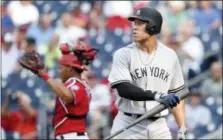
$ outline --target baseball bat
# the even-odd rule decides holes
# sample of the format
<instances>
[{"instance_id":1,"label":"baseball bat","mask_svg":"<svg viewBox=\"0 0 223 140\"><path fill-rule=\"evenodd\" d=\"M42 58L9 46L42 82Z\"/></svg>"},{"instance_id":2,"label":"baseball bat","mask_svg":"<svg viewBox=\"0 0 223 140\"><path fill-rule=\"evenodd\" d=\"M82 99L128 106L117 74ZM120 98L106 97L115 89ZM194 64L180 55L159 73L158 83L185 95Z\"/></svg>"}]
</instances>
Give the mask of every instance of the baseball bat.
<instances>
[{"instance_id":1,"label":"baseball bat","mask_svg":"<svg viewBox=\"0 0 223 140\"><path fill-rule=\"evenodd\" d=\"M159 104L159 105L155 107L149 111L139 118L137 119L132 123L116 132L109 136L105 138L107 140L112 138L125 131L133 126L146 119L152 116L153 116L158 113L166 109L165 105L161 104ZM182 100L187 97L189 93L187 92L183 92L185 93L181 93L177 94L180 99L181 100Z\"/></svg>"}]
</instances>

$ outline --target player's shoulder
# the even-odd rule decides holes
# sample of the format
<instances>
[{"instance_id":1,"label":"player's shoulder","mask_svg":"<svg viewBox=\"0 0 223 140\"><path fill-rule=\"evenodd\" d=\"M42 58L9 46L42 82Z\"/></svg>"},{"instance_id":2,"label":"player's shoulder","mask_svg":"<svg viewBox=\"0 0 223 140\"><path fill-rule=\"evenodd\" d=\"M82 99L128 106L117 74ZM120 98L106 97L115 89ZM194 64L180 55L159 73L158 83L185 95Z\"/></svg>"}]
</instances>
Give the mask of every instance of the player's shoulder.
<instances>
[{"instance_id":1,"label":"player's shoulder","mask_svg":"<svg viewBox=\"0 0 223 140\"><path fill-rule=\"evenodd\" d=\"M174 58L178 57L177 56L176 52L172 49L167 46L161 42L158 42L159 48L161 52L162 53L166 56Z\"/></svg>"},{"instance_id":2,"label":"player's shoulder","mask_svg":"<svg viewBox=\"0 0 223 140\"><path fill-rule=\"evenodd\" d=\"M65 86L68 88L76 84L76 79L74 78L70 78L65 82Z\"/></svg>"},{"instance_id":3,"label":"player's shoulder","mask_svg":"<svg viewBox=\"0 0 223 140\"><path fill-rule=\"evenodd\" d=\"M128 45L118 49L114 52L114 56L118 56L116 55L121 56L129 56L129 54L134 48L135 50L135 43L132 43Z\"/></svg>"},{"instance_id":4,"label":"player's shoulder","mask_svg":"<svg viewBox=\"0 0 223 140\"><path fill-rule=\"evenodd\" d=\"M85 87L85 85L84 81L81 80L77 78L73 77L69 78L65 83L65 85L67 88L76 87L80 88Z\"/></svg>"}]
</instances>

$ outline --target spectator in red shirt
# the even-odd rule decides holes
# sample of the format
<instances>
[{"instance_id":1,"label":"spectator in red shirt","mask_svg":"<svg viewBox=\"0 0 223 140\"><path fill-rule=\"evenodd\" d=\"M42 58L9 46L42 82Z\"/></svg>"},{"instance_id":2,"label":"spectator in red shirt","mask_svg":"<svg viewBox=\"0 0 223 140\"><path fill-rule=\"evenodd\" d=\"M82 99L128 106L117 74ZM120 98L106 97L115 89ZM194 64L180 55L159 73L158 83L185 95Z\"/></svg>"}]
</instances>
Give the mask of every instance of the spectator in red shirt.
<instances>
[{"instance_id":1,"label":"spectator in red shirt","mask_svg":"<svg viewBox=\"0 0 223 140\"><path fill-rule=\"evenodd\" d=\"M36 125L37 121L37 113L33 108L31 105L31 100L29 96L24 93L20 91L16 92L18 93L13 94L9 91L8 90L6 99L5 101L1 108L1 124L5 131L8 132L18 132L20 135L22 139L34 139L38 138L36 136L37 129ZM19 107L19 111L15 112L16 111L9 111L8 108L9 104L13 102L17 102L17 103Z\"/></svg>"},{"instance_id":2,"label":"spectator in red shirt","mask_svg":"<svg viewBox=\"0 0 223 140\"><path fill-rule=\"evenodd\" d=\"M86 29L88 25L89 19L89 17L81 11L80 7L75 7L77 8L74 8L71 14L73 18L72 22L73 22L74 25L84 29Z\"/></svg>"}]
</instances>

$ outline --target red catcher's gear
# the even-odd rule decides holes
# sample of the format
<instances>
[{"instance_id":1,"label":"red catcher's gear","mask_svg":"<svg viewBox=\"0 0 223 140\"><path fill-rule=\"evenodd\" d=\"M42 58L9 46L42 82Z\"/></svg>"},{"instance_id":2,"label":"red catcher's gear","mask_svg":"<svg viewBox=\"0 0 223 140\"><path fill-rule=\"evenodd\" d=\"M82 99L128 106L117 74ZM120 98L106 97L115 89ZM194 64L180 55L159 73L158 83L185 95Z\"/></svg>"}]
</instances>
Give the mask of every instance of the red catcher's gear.
<instances>
[{"instance_id":1,"label":"red catcher's gear","mask_svg":"<svg viewBox=\"0 0 223 140\"><path fill-rule=\"evenodd\" d=\"M59 61L59 64L62 65L75 67L75 68L83 70L87 70L85 66L83 65L82 61L81 61L77 58L78 57L73 54L66 54L64 55L63 55Z\"/></svg>"},{"instance_id":2,"label":"red catcher's gear","mask_svg":"<svg viewBox=\"0 0 223 140\"><path fill-rule=\"evenodd\" d=\"M69 103L67 103L57 96L56 100L56 104L54 117L53 121L53 125L55 130L55 136L66 134L72 132L86 132L86 116L89 110L89 106L91 97L90 93L90 89L86 83L79 79L75 78L70 78L65 82L65 86L70 90L72 95L73 95L73 102Z\"/></svg>"}]
</instances>

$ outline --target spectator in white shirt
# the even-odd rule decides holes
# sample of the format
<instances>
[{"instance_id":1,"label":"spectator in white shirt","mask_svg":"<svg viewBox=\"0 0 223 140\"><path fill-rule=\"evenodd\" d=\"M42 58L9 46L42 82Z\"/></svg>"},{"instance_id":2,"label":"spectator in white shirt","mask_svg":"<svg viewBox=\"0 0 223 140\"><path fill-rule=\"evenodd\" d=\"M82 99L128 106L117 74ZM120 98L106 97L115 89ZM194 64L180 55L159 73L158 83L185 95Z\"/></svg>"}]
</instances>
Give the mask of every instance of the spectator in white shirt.
<instances>
[{"instance_id":1,"label":"spectator in white shirt","mask_svg":"<svg viewBox=\"0 0 223 140\"><path fill-rule=\"evenodd\" d=\"M92 93L92 97L90 106L90 110L93 111L98 109L99 110L103 110L105 108L110 106L111 102L110 92L108 86L99 83L99 80L94 72L90 72L87 77L89 81L89 83L88 83L92 90L91 89Z\"/></svg>"},{"instance_id":2,"label":"spectator in white shirt","mask_svg":"<svg viewBox=\"0 0 223 140\"><path fill-rule=\"evenodd\" d=\"M6 139L5 132L3 128L1 126L1 138L2 140Z\"/></svg>"},{"instance_id":3,"label":"spectator in white shirt","mask_svg":"<svg viewBox=\"0 0 223 140\"><path fill-rule=\"evenodd\" d=\"M213 62L211 65L210 70L211 76L205 80L203 82L201 86L201 90L204 96L212 96L216 98L217 99L222 99L222 64L219 62Z\"/></svg>"},{"instance_id":4,"label":"spectator in white shirt","mask_svg":"<svg viewBox=\"0 0 223 140\"><path fill-rule=\"evenodd\" d=\"M177 50L177 51L183 59L181 60L183 60L182 64L183 70L186 76L188 74L189 70L192 70L196 74L200 72L200 66L202 62L204 54L204 47L200 39L197 37L193 35L194 28L194 24L192 20L187 20L189 21L185 21L180 24L179 32L178 36L181 43L179 50Z\"/></svg>"},{"instance_id":5,"label":"spectator in white shirt","mask_svg":"<svg viewBox=\"0 0 223 140\"><path fill-rule=\"evenodd\" d=\"M26 24L28 24L37 23L39 19L39 12L36 6L32 4L32 1L11 1L8 6L8 8L7 8L10 15L13 21L16 26L20 26Z\"/></svg>"},{"instance_id":6,"label":"spectator in white shirt","mask_svg":"<svg viewBox=\"0 0 223 140\"><path fill-rule=\"evenodd\" d=\"M211 123L212 118L211 113L211 111L206 107L201 104L202 95L199 91L195 91L190 93L190 99L189 97L190 103L188 104L186 104L185 109L186 114L187 126L188 130L191 132L198 126L206 126Z\"/></svg>"},{"instance_id":7,"label":"spectator in white shirt","mask_svg":"<svg viewBox=\"0 0 223 140\"><path fill-rule=\"evenodd\" d=\"M14 43L15 39L15 38L13 34L8 32L4 36L4 40L3 38L4 42L2 44L1 57L2 57L1 61L2 66L2 70L1 74L3 78L7 78L8 75L12 73L15 69L17 64L17 61L19 57L19 51L15 45Z\"/></svg>"},{"instance_id":8,"label":"spectator in white shirt","mask_svg":"<svg viewBox=\"0 0 223 140\"><path fill-rule=\"evenodd\" d=\"M111 102L111 97L109 89L109 87L104 84L100 84L95 72L90 71L87 76L88 80L88 84L91 88L91 98L89 116L90 114L90 122L92 123L90 128L91 132L93 130L99 130L99 128L106 127L104 126L108 127L109 119L109 114ZM96 139L100 138L100 134L94 131L93 133L89 133L91 139Z\"/></svg>"},{"instance_id":9,"label":"spectator in white shirt","mask_svg":"<svg viewBox=\"0 0 223 140\"><path fill-rule=\"evenodd\" d=\"M103 6L103 8L104 14L106 18L106 29L113 31L117 29L117 28L120 29L127 31L131 30L130 29L130 25L131 25L127 18L129 16L133 13L133 7L132 2L128 1L106 1Z\"/></svg>"},{"instance_id":10,"label":"spectator in white shirt","mask_svg":"<svg viewBox=\"0 0 223 140\"><path fill-rule=\"evenodd\" d=\"M211 123L212 117L211 112L207 107L202 105L201 102L202 95L201 94L199 91L192 91L190 94L189 100L189 104L186 104L185 107L185 111L187 126L188 132L194 133L192 131L196 129L196 127L205 126L209 125ZM171 116L168 116L168 122L170 129L173 133L174 134L176 133L178 128L177 127L176 122L175 124L173 115L169 115Z\"/></svg>"},{"instance_id":11,"label":"spectator in white shirt","mask_svg":"<svg viewBox=\"0 0 223 140\"><path fill-rule=\"evenodd\" d=\"M132 14L133 12L133 5L131 1L105 1L103 8L104 14L106 17L117 16L117 15L119 16L126 17L126 18Z\"/></svg>"},{"instance_id":12,"label":"spectator in white shirt","mask_svg":"<svg viewBox=\"0 0 223 140\"><path fill-rule=\"evenodd\" d=\"M78 26L72 25L72 17L70 13L64 13L61 17L60 22L62 22L58 26L55 31L55 33L59 38L59 43L66 43L70 41L70 40L75 41L76 41L81 38L83 38L87 36L87 31L82 28Z\"/></svg>"}]
</instances>

